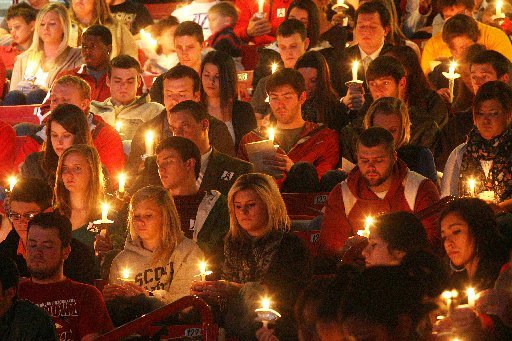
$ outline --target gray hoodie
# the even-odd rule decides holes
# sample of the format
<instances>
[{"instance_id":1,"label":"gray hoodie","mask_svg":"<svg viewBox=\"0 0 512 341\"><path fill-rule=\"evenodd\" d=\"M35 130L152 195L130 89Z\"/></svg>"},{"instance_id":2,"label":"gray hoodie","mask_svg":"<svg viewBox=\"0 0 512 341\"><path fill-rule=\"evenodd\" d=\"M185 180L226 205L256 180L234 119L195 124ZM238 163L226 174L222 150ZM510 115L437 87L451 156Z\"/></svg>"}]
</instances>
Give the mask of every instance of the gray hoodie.
<instances>
[{"instance_id":1,"label":"gray hoodie","mask_svg":"<svg viewBox=\"0 0 512 341\"><path fill-rule=\"evenodd\" d=\"M153 252L142 248L140 238L133 241L128 237L124 250L119 253L113 260L110 271L110 283L121 283L120 277L124 269L130 270L130 278L136 284L145 288L159 299L168 304L180 298L190 294L190 288L195 275L199 274L199 262L204 259L204 254L196 243L188 238L184 238L179 244L167 260L161 260L156 264L152 264L153 256Z\"/></svg>"}]
</instances>

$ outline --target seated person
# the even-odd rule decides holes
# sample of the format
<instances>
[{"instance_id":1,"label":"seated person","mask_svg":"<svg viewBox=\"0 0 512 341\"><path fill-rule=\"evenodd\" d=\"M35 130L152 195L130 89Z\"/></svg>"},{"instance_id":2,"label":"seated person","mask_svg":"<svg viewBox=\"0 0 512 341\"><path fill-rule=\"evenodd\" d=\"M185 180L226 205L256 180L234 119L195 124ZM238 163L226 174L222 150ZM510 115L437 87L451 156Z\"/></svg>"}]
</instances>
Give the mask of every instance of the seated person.
<instances>
[{"instance_id":1,"label":"seated person","mask_svg":"<svg viewBox=\"0 0 512 341\"><path fill-rule=\"evenodd\" d=\"M242 58L241 47L242 42L238 36L234 33L233 29L237 22L238 18L238 13L236 8L232 3L226 2L220 2L212 6L208 11L208 19L210 23L210 29L212 33L208 39L204 42L205 46L215 48L213 49L222 51L234 58L240 58L240 63Z\"/></svg>"},{"instance_id":2,"label":"seated person","mask_svg":"<svg viewBox=\"0 0 512 341\"><path fill-rule=\"evenodd\" d=\"M499 52L512 61L512 46L510 41L505 33L501 29L477 22L478 28L480 32L480 36L477 42L484 45L487 49ZM452 55L448 46L443 40L441 32L435 34L425 43L422 54L421 62L421 66L425 74L427 74L432 71L430 63L434 61L441 61L450 58ZM457 14L462 13L470 17L474 6L474 1L458 0L439 0L437 4L437 8L445 21Z\"/></svg>"},{"instance_id":3,"label":"seated person","mask_svg":"<svg viewBox=\"0 0 512 341\"><path fill-rule=\"evenodd\" d=\"M83 32L90 26L95 25L101 25L105 26L111 31L112 37L112 46L111 59L120 55L128 55L134 58L138 58L138 52L137 45L134 38L130 32L128 27L114 18L105 0L96 0L98 1L87 0L86 4L80 2L72 1L69 9L71 20L71 30L69 40L69 44L75 47L79 46Z\"/></svg>"},{"instance_id":4,"label":"seated person","mask_svg":"<svg viewBox=\"0 0 512 341\"><path fill-rule=\"evenodd\" d=\"M7 23L12 40L10 45L0 47L0 58L8 72L7 78L11 79L11 75L15 61L18 55L27 50L28 50L32 43L32 39L35 27L35 23L37 11L24 2L9 7L6 14Z\"/></svg>"},{"instance_id":5,"label":"seated person","mask_svg":"<svg viewBox=\"0 0 512 341\"><path fill-rule=\"evenodd\" d=\"M465 142L469 133L473 127L473 109L469 108L468 110L457 112L449 117L447 124L437 134L433 152L434 152L437 168L442 171L451 152L459 145ZM469 63L470 76L472 88L472 92L476 94L479 88L487 82L498 80L508 84L510 79L509 70L512 64L508 59L498 52L491 50L486 50L478 53L470 58Z\"/></svg>"},{"instance_id":6,"label":"seated person","mask_svg":"<svg viewBox=\"0 0 512 341\"><path fill-rule=\"evenodd\" d=\"M111 97L102 102L94 101L91 102L91 112L100 116L110 125L115 126L117 122L121 122L121 133L124 140L131 140L133 137L137 128L140 124L150 120L159 114L164 107L160 103L151 102L148 95L137 96L137 90L141 81L141 74L142 70L138 61L132 57L127 55L120 55L111 60L107 73L107 85L110 87Z\"/></svg>"},{"instance_id":7,"label":"seated person","mask_svg":"<svg viewBox=\"0 0 512 341\"><path fill-rule=\"evenodd\" d=\"M305 80L306 86L307 98L302 107L302 118L306 121L325 124L330 128L339 132L348 122L348 118L343 110L338 96L331 85L329 67L322 53L317 51L308 51L301 56L297 61L294 68L300 72Z\"/></svg>"},{"instance_id":8,"label":"seated person","mask_svg":"<svg viewBox=\"0 0 512 341\"><path fill-rule=\"evenodd\" d=\"M220 281L193 282L192 292L212 300L218 299L227 300L223 315L227 336L245 340L251 340L256 330L254 309L259 307L256 297L271 294L274 303L272 307L283 315L276 323L275 334L280 340L292 340L297 338L293 318L293 306L299 293L309 279L311 274L309 254L304 245L294 234L289 232L291 223L284 202L272 177L257 172L240 176L229 192L228 201L230 216L230 230L225 242L225 260Z\"/></svg>"},{"instance_id":9,"label":"seated person","mask_svg":"<svg viewBox=\"0 0 512 341\"><path fill-rule=\"evenodd\" d=\"M212 33L208 16L208 12L210 8L220 1L217 0L193 0L192 2L179 7L173 11L171 15L177 17L180 23L188 21L192 21L200 25L202 29L204 37L208 38Z\"/></svg>"},{"instance_id":10,"label":"seated person","mask_svg":"<svg viewBox=\"0 0 512 341\"><path fill-rule=\"evenodd\" d=\"M201 87L200 91L201 95L201 101L207 108L210 115L225 123L228 128L236 149L242 137L249 132L257 127L256 117L250 104L237 99L237 76L233 60L225 53L221 51L211 51L205 57L201 65Z\"/></svg>"},{"instance_id":11,"label":"seated person","mask_svg":"<svg viewBox=\"0 0 512 341\"><path fill-rule=\"evenodd\" d=\"M199 74L201 65L202 55L202 45L204 41L203 31L200 25L191 21L185 21L178 25L174 34L174 42L176 51L180 65L187 66L193 69ZM164 104L164 87L163 83L165 75L164 73L155 79L150 91L151 99L156 102Z\"/></svg>"},{"instance_id":12,"label":"seated person","mask_svg":"<svg viewBox=\"0 0 512 341\"><path fill-rule=\"evenodd\" d=\"M279 53L285 68L294 68L297 61L307 50L309 46L309 39L307 36L307 31L303 23L296 19L290 19L283 22L279 27L277 31L277 44L279 49ZM266 99L268 96L266 85L269 79L270 75L260 79L255 88L251 101L251 105L252 105L257 118L260 119L270 113L270 106Z\"/></svg>"},{"instance_id":13,"label":"seated person","mask_svg":"<svg viewBox=\"0 0 512 341\"><path fill-rule=\"evenodd\" d=\"M19 284L19 297L30 301L46 310L53 319L59 339L92 340L113 329L112 323L100 292L93 286L76 282L66 277L63 272L63 261L68 258L71 250L71 223L66 217L54 212L37 214L29 222L27 228L27 263L32 278ZM68 314L64 312L76 312Z\"/></svg>"},{"instance_id":14,"label":"seated person","mask_svg":"<svg viewBox=\"0 0 512 341\"><path fill-rule=\"evenodd\" d=\"M408 109L402 101L393 97L382 97L372 103L365 116L364 121L364 128L367 129L373 126L379 126L391 132L393 136L398 158L406 163L407 167L412 171L416 172L437 183L437 172L435 168L434 159L431 152L428 148L409 144L410 138L410 126L411 126Z\"/></svg>"},{"instance_id":15,"label":"seated person","mask_svg":"<svg viewBox=\"0 0 512 341\"><path fill-rule=\"evenodd\" d=\"M15 154L16 144L16 135L14 130L12 126L4 122L0 121L0 141L2 141L2 147L0 150L0 187L5 187L7 184L7 178L12 174Z\"/></svg>"},{"instance_id":16,"label":"seated person","mask_svg":"<svg viewBox=\"0 0 512 341\"><path fill-rule=\"evenodd\" d=\"M81 51L85 64L74 69L65 71L59 74L58 78L64 75L73 75L83 79L88 83L91 88L91 100L102 102L111 96L109 87L107 84L107 71L111 56L112 46L112 34L105 26L95 25L90 27L82 34L82 40Z\"/></svg>"},{"instance_id":17,"label":"seated person","mask_svg":"<svg viewBox=\"0 0 512 341\"><path fill-rule=\"evenodd\" d=\"M71 104L80 108L85 115L88 125L88 129L92 135L93 143L99 154L102 162L113 179L117 178L117 174L123 170L125 162L125 156L123 151L121 139L117 131L100 117L89 112L89 107L91 95L91 91L89 85L83 80L75 76L66 75L56 80L51 90L50 103L50 110L56 109L60 104ZM48 127L43 126L34 134L27 136L15 160L15 167L22 163L29 154L40 151L44 142L48 141L48 137L52 133L48 131ZM68 132L73 129L68 126L63 128Z\"/></svg>"},{"instance_id":18,"label":"seated person","mask_svg":"<svg viewBox=\"0 0 512 341\"><path fill-rule=\"evenodd\" d=\"M95 233L91 229L92 222L101 218L101 208L100 203L104 199L105 193L104 176L96 149L88 145L82 144L73 145L66 149L60 157L56 173L56 181L54 191L54 207L56 211L65 216L71 221L72 227L72 236L87 246L90 250L94 250ZM124 230L114 230L118 228L124 228L121 221L116 224L109 224L108 232L117 243L122 245L124 236Z\"/></svg>"},{"instance_id":19,"label":"seated person","mask_svg":"<svg viewBox=\"0 0 512 341\"><path fill-rule=\"evenodd\" d=\"M267 82L266 88L269 95L271 108L276 121L275 143L279 145L274 159L264 161L275 173L279 173L277 180L281 186L294 164L300 161L311 164L316 171L318 180L328 171L337 167L339 154L338 149L338 136L336 132L320 124L306 121L302 118L301 105L306 101L306 89L304 79L298 71L291 69L281 69L272 74ZM250 161L245 144L268 139L268 133L260 129L256 129L244 136L240 143L238 155L241 159ZM295 184L289 184L292 188Z\"/></svg>"},{"instance_id":20,"label":"seated person","mask_svg":"<svg viewBox=\"0 0 512 341\"><path fill-rule=\"evenodd\" d=\"M106 0L113 18L127 27L134 36L138 34L141 29L153 24L153 20L148 10L144 5L144 4L137 1L129 0Z\"/></svg>"},{"instance_id":21,"label":"seated person","mask_svg":"<svg viewBox=\"0 0 512 341\"><path fill-rule=\"evenodd\" d=\"M224 238L229 228L229 216L226 198L217 190L199 190L198 182L201 166L201 156L198 148L194 142L183 137L175 136L162 140L157 149L157 157L158 171L163 187L168 190L174 201L179 214L181 229L185 237L195 241L203 251L213 269L219 270L223 260ZM215 271L217 275L220 273Z\"/></svg>"},{"instance_id":22,"label":"seated person","mask_svg":"<svg viewBox=\"0 0 512 341\"><path fill-rule=\"evenodd\" d=\"M110 271L110 284L104 287L103 294L106 301L121 297L131 297L142 293L147 295L151 293L158 299L168 304L189 294L190 286L198 272L198 263L204 259L203 253L196 243L183 235L180 219L172 197L164 188L156 186L149 186L140 190L131 198L129 216L129 235L124 249L113 260ZM128 272L130 281L120 281L126 269Z\"/></svg>"},{"instance_id":23,"label":"seated person","mask_svg":"<svg viewBox=\"0 0 512 341\"><path fill-rule=\"evenodd\" d=\"M52 319L43 309L26 300L18 299L18 290L20 275L15 263L9 259L3 259L0 263L0 286L4 302L0 311L0 326L1 330L0 337L5 340L24 340L28 341L47 340L58 340Z\"/></svg>"},{"instance_id":24,"label":"seated person","mask_svg":"<svg viewBox=\"0 0 512 341\"><path fill-rule=\"evenodd\" d=\"M196 176L196 184L200 191L205 191L216 190L225 195L229 192L230 188L239 176L253 171L253 166L249 163L227 155L219 151L210 144L210 128L207 114L205 109L201 104L188 100L177 104L169 111L169 122L170 130L174 136L178 136L186 138L192 141L199 149L201 157L201 165L199 172ZM157 162L159 157L158 152L161 148L157 148L157 158L151 157L147 158L145 162L145 168L131 189L131 193L149 184L158 185L162 184L158 171ZM169 137L160 141L166 141Z\"/></svg>"},{"instance_id":25,"label":"seated person","mask_svg":"<svg viewBox=\"0 0 512 341\"><path fill-rule=\"evenodd\" d=\"M156 39L157 43L156 51L149 51L144 50L148 59L143 66L143 70L151 73L160 74L164 73L179 63L178 57L175 46L174 37L175 32L179 23L178 18L171 16L160 20L155 24L151 26L150 31L152 35ZM159 101L154 98L151 99L157 102Z\"/></svg>"},{"instance_id":26,"label":"seated person","mask_svg":"<svg viewBox=\"0 0 512 341\"><path fill-rule=\"evenodd\" d=\"M145 133L150 130L153 132L155 144L167 137L172 136L173 132L170 128L170 110L179 103L187 100L200 101L200 90L201 80L198 74L192 68L182 65L177 65L164 74L163 89L165 108L160 114L151 120L141 125L137 130L133 139L128 160L127 171L134 176L138 173L141 166L141 156L145 154ZM223 122L207 114L209 124L208 137L214 147L223 154L235 156L234 145L231 136L227 127Z\"/></svg>"},{"instance_id":27,"label":"seated person","mask_svg":"<svg viewBox=\"0 0 512 341\"><path fill-rule=\"evenodd\" d=\"M366 74L366 78L371 96L367 96L363 97L363 107L358 111L351 111L346 114L351 114L355 113L356 116L352 118L351 123L342 130L340 139L342 144L341 148L343 152L343 156L351 162L355 162L355 156L350 152L354 150L351 144L356 140L362 129L364 116L371 102L383 97L394 97L402 100L408 107L411 124L411 131L410 144L429 148L433 145L436 131L446 123L448 116L448 111L440 96L433 91L429 90L425 92L421 92L422 96L428 96L431 98L424 101L415 100L412 96L414 92L408 93L413 88L408 86L408 79L406 75L405 69L397 59L387 55L383 55L378 57L369 64Z\"/></svg>"},{"instance_id":28,"label":"seated person","mask_svg":"<svg viewBox=\"0 0 512 341\"><path fill-rule=\"evenodd\" d=\"M10 231L5 240L0 243L0 254L14 260L22 277L31 277L27 265L27 225L30 219L37 214L51 209L52 199L52 187L48 186L43 180L35 178L25 178L18 181L13 188L9 197L9 203L10 209L8 215L13 228ZM99 271L96 260L92 251L76 239L72 238L70 242L71 247L71 251L68 258L64 262L64 275L69 278L78 282L92 284L95 278L99 277Z\"/></svg>"},{"instance_id":29,"label":"seated person","mask_svg":"<svg viewBox=\"0 0 512 341\"><path fill-rule=\"evenodd\" d=\"M404 162L397 158L393 135L382 127L371 127L359 135L356 148L357 156L357 167L350 172L347 179L336 186L329 195L326 203L324 217L319 239L319 250L323 257L334 257L350 236L355 235L358 230L364 230L365 216L375 216L379 214L400 211L417 212L432 205L439 200L439 193L434 183L430 180L408 169ZM423 222L431 245L435 247L439 242L439 235L435 225L434 218L426 218Z\"/></svg>"},{"instance_id":30,"label":"seated person","mask_svg":"<svg viewBox=\"0 0 512 341\"><path fill-rule=\"evenodd\" d=\"M497 203L500 208L508 211L512 206L512 198L510 178L509 174L511 169L510 160L510 148L512 148L512 139L510 126L512 119L512 88L501 81L491 81L482 85L476 94L473 106L473 117L474 127L468 135L468 141L458 146L451 152L444 169L441 190L441 196L479 196L483 194L482 199ZM475 187L470 190L468 180L472 178L475 182Z\"/></svg>"},{"instance_id":31,"label":"seated person","mask_svg":"<svg viewBox=\"0 0 512 341\"><path fill-rule=\"evenodd\" d=\"M50 3L39 12L36 21L33 42L30 48L16 60L12 74L9 93L5 96L4 105L36 104L42 103L46 93L60 72L81 65L82 57L78 48L73 48L68 45L69 29L69 15L64 5L57 3Z\"/></svg>"},{"instance_id":32,"label":"seated person","mask_svg":"<svg viewBox=\"0 0 512 341\"><path fill-rule=\"evenodd\" d=\"M263 9L266 14L263 18L257 14L258 10L259 10L257 2L247 2L243 0L235 0L234 4L237 8L239 10L240 16L234 30L236 35L242 39L245 43L252 43L259 46L263 46L273 42L276 40L276 32L279 26L285 19L285 14L290 3L290 2L279 1L275 2L269 2L268 5L264 3Z\"/></svg>"}]
</instances>

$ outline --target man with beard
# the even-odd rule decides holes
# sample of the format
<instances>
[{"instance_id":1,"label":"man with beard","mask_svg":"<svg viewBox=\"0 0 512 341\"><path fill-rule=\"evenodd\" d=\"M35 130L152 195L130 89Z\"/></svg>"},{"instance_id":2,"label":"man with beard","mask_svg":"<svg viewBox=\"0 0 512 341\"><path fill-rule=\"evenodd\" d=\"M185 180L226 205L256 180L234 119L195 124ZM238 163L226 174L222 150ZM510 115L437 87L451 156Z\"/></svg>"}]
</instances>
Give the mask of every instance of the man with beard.
<instances>
[{"instance_id":1,"label":"man with beard","mask_svg":"<svg viewBox=\"0 0 512 341\"><path fill-rule=\"evenodd\" d=\"M65 277L63 273L63 264L71 252L70 244L72 228L69 219L55 212L37 214L28 224L27 231L27 262L31 276L30 280L20 283L19 290L19 297L30 301L47 311L53 319L60 340L92 340L113 328L111 321L101 294L95 287L73 281Z\"/></svg>"},{"instance_id":2,"label":"man with beard","mask_svg":"<svg viewBox=\"0 0 512 341\"><path fill-rule=\"evenodd\" d=\"M418 212L439 200L439 193L434 183L426 178L408 169L404 162L398 159L392 134L383 128L377 127L371 127L363 132L358 139L356 148L357 156L357 167L352 170L347 179L336 186L329 195L325 208L325 213L319 240L321 255L326 256L333 256L340 250L349 237L356 234L358 230L364 230L366 217L371 216L375 217L380 214L399 211ZM437 245L439 241L439 234L435 226L435 217L422 221L432 245Z\"/></svg>"}]
</instances>

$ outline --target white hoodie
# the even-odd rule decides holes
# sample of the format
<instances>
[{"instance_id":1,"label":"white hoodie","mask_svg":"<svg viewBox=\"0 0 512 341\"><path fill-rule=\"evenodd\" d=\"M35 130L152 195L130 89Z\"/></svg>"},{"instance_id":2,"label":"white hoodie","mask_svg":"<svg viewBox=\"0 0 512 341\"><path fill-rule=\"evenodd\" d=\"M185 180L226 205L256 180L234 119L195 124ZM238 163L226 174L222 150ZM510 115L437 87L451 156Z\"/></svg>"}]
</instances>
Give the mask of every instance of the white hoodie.
<instances>
[{"instance_id":1,"label":"white hoodie","mask_svg":"<svg viewBox=\"0 0 512 341\"><path fill-rule=\"evenodd\" d=\"M152 264L153 256L153 252L143 248L139 239L132 241L129 237L126 242L124 250L119 253L113 260L110 271L110 283L122 283L120 278L124 269L129 269L130 278L136 284L145 288L167 304L190 294L190 288L195 275L199 274L199 262L204 259L204 255L197 244L188 238L184 238L175 249L168 260L164 260L160 261L156 264Z\"/></svg>"}]
</instances>

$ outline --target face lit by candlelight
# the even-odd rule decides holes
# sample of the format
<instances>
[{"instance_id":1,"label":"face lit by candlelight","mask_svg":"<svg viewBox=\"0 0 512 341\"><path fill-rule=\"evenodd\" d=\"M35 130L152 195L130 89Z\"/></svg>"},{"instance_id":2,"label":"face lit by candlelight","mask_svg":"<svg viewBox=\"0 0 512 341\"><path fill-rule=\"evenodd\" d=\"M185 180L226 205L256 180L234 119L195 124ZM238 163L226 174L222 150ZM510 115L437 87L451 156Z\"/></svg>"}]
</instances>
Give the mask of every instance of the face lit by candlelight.
<instances>
[{"instance_id":1,"label":"face lit by candlelight","mask_svg":"<svg viewBox=\"0 0 512 341\"><path fill-rule=\"evenodd\" d=\"M475 94L482 85L490 81L499 80L504 81L502 82L509 83L509 77L508 73L504 74L502 77L498 78L496 71L490 63L478 64L472 63L470 68L471 82L472 87Z\"/></svg>"},{"instance_id":2,"label":"face lit by candlelight","mask_svg":"<svg viewBox=\"0 0 512 341\"><path fill-rule=\"evenodd\" d=\"M153 198L141 202L134 206L131 213L134 228L137 236L141 239L143 243L153 244L161 240L162 232L162 209Z\"/></svg>"},{"instance_id":3,"label":"face lit by candlelight","mask_svg":"<svg viewBox=\"0 0 512 341\"><path fill-rule=\"evenodd\" d=\"M399 265L402 259L405 255L405 252L396 250L390 250L387 242L382 239L378 234L378 228L370 228L371 233L368 239L368 244L362 253L365 260L366 267L381 266L392 266Z\"/></svg>"},{"instance_id":4,"label":"face lit by candlelight","mask_svg":"<svg viewBox=\"0 0 512 341\"><path fill-rule=\"evenodd\" d=\"M360 13L357 18L356 25L354 29L354 35L360 47L364 51L368 54L372 53L382 46L387 35L389 31L389 27L384 27L378 13Z\"/></svg>"},{"instance_id":5,"label":"face lit by candlelight","mask_svg":"<svg viewBox=\"0 0 512 341\"><path fill-rule=\"evenodd\" d=\"M392 97L402 99L405 93L406 82L406 78L404 76L398 83L394 78L390 76L384 76L368 81L368 86L373 99L374 101L383 97Z\"/></svg>"},{"instance_id":6,"label":"face lit by candlelight","mask_svg":"<svg viewBox=\"0 0 512 341\"><path fill-rule=\"evenodd\" d=\"M299 33L296 33L286 37L278 35L276 39L278 45L280 56L283 61L285 68L293 68L298 59L306 52L309 45L309 39L303 40Z\"/></svg>"},{"instance_id":7,"label":"face lit by candlelight","mask_svg":"<svg viewBox=\"0 0 512 341\"><path fill-rule=\"evenodd\" d=\"M220 77L218 68L215 64L208 63L204 65L202 76L202 85L205 92L208 97L215 98L220 98Z\"/></svg>"},{"instance_id":8,"label":"face lit by candlelight","mask_svg":"<svg viewBox=\"0 0 512 341\"><path fill-rule=\"evenodd\" d=\"M62 170L62 180L66 189L70 192L80 193L81 192L87 192L90 186L91 175L92 173L89 165L85 157L78 153L74 152L67 155L63 161Z\"/></svg>"},{"instance_id":9,"label":"face lit by candlelight","mask_svg":"<svg viewBox=\"0 0 512 341\"><path fill-rule=\"evenodd\" d=\"M288 19L295 19L301 21L308 30L309 22L309 15L307 10L301 8L295 7L290 10L289 14Z\"/></svg>"},{"instance_id":10,"label":"face lit by candlelight","mask_svg":"<svg viewBox=\"0 0 512 341\"><path fill-rule=\"evenodd\" d=\"M117 105L121 104L126 105L130 103L135 99L137 94L137 90L141 83L141 78L138 72L135 68L124 69L120 68L113 68L111 72L111 76L107 78L106 82L110 89L112 101Z\"/></svg>"},{"instance_id":11,"label":"face lit by candlelight","mask_svg":"<svg viewBox=\"0 0 512 341\"><path fill-rule=\"evenodd\" d=\"M188 66L197 70L199 69L201 62L201 53L202 49L201 44L194 36L185 35L183 36L175 36L175 47L178 58L181 64Z\"/></svg>"},{"instance_id":12,"label":"face lit by candlelight","mask_svg":"<svg viewBox=\"0 0 512 341\"><path fill-rule=\"evenodd\" d=\"M473 119L474 123L483 139L489 140L502 134L509 126L511 122L511 117L510 113L506 112L500 103L495 98L481 102L479 108L474 108Z\"/></svg>"},{"instance_id":13,"label":"face lit by candlelight","mask_svg":"<svg viewBox=\"0 0 512 341\"><path fill-rule=\"evenodd\" d=\"M457 267L461 267L465 266L475 259L475 242L474 238L471 234L469 225L458 213L449 213L444 217L440 223L441 229L441 235L444 245L445 250L452 263Z\"/></svg>"},{"instance_id":14,"label":"face lit by candlelight","mask_svg":"<svg viewBox=\"0 0 512 341\"><path fill-rule=\"evenodd\" d=\"M240 225L250 236L257 237L264 235L268 230L268 209L266 204L253 189L249 189L245 190L241 190L234 194L233 198L235 215L237 220Z\"/></svg>"},{"instance_id":15,"label":"face lit by candlelight","mask_svg":"<svg viewBox=\"0 0 512 341\"><path fill-rule=\"evenodd\" d=\"M294 123L302 118L301 113L301 107L306 99L306 92L304 92L299 96L292 86L288 85L283 85L272 89L269 93L269 103L273 113L278 122L285 125Z\"/></svg>"},{"instance_id":16,"label":"face lit by candlelight","mask_svg":"<svg viewBox=\"0 0 512 341\"><path fill-rule=\"evenodd\" d=\"M466 35L462 35L454 37L449 41L448 46L453 57L457 60L461 60L464 56L465 52L467 51L469 47L475 44L476 42L471 39Z\"/></svg>"},{"instance_id":17,"label":"face lit by candlelight","mask_svg":"<svg viewBox=\"0 0 512 341\"><path fill-rule=\"evenodd\" d=\"M393 167L397 159L396 153L392 153L387 149L385 145L380 145L373 147L367 147L358 143L357 148L357 154L358 160L357 164L366 182L369 187L377 187L383 184L387 181L389 181L392 173Z\"/></svg>"},{"instance_id":18,"label":"face lit by candlelight","mask_svg":"<svg viewBox=\"0 0 512 341\"><path fill-rule=\"evenodd\" d=\"M302 75L304 78L306 86L306 92L309 99L314 93L316 89L317 85L318 70L316 68L306 67L304 68L299 68L298 70Z\"/></svg>"},{"instance_id":19,"label":"face lit by candlelight","mask_svg":"<svg viewBox=\"0 0 512 341\"><path fill-rule=\"evenodd\" d=\"M56 155L60 157L65 150L73 145L75 135L69 132L56 121L52 121L50 125L51 133L50 132L51 143Z\"/></svg>"},{"instance_id":20,"label":"face lit by candlelight","mask_svg":"<svg viewBox=\"0 0 512 341\"><path fill-rule=\"evenodd\" d=\"M374 115L373 122L373 126L381 127L385 129L390 132L393 136L394 141L397 148L401 147L398 144L400 138L401 128L401 117L398 115L378 112Z\"/></svg>"}]
</instances>

